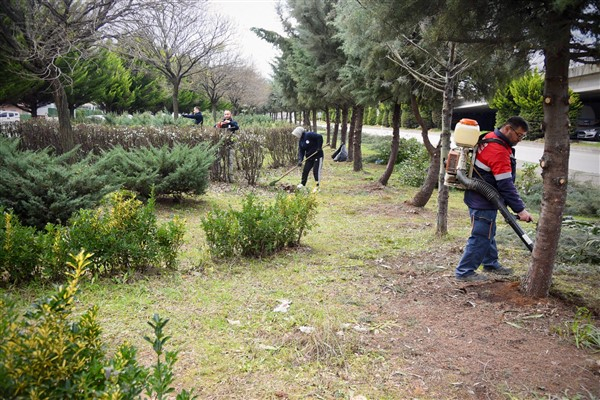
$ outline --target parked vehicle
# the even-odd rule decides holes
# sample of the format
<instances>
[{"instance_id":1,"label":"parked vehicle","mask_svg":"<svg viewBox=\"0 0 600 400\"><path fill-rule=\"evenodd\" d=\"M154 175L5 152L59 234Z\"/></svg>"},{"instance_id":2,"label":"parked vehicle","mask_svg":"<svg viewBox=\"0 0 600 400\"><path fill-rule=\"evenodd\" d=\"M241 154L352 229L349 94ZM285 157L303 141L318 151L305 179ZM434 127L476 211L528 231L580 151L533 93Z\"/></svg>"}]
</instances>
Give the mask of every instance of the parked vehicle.
<instances>
[{"instance_id":1,"label":"parked vehicle","mask_svg":"<svg viewBox=\"0 0 600 400\"><path fill-rule=\"evenodd\" d=\"M0 111L0 124L9 123L19 122L20 120L20 113L15 111Z\"/></svg>"},{"instance_id":2,"label":"parked vehicle","mask_svg":"<svg viewBox=\"0 0 600 400\"><path fill-rule=\"evenodd\" d=\"M589 140L600 141L600 126L596 126L598 127L582 127L578 128L575 132L576 139L581 140Z\"/></svg>"}]
</instances>

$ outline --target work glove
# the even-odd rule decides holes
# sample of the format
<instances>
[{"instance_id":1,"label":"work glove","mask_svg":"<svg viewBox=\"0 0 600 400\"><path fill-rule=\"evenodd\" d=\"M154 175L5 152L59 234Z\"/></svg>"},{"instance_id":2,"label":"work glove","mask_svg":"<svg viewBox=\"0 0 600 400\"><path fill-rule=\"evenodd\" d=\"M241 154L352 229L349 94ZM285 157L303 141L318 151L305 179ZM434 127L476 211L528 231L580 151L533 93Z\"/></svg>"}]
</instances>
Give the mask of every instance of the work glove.
<instances>
[{"instance_id":1,"label":"work glove","mask_svg":"<svg viewBox=\"0 0 600 400\"><path fill-rule=\"evenodd\" d=\"M297 166L300 167L298 166L302 166L302 161L301 161L299 162L298 162Z\"/></svg>"}]
</instances>

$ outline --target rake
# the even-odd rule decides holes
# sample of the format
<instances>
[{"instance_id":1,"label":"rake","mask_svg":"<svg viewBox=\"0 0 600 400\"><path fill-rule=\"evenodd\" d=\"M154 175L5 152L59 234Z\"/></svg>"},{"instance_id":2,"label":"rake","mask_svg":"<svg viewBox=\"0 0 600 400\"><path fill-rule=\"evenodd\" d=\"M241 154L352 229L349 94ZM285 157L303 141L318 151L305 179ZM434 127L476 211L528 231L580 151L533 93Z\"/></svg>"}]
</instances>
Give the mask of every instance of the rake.
<instances>
[{"instance_id":1,"label":"rake","mask_svg":"<svg viewBox=\"0 0 600 400\"><path fill-rule=\"evenodd\" d=\"M303 164L298 164L300 165L297 165L285 172L282 176L275 180L269 183L269 186L273 186L279 181L292 172L301 166ZM318 153L318 149L317 151L307 157L306 158L306 159L310 158Z\"/></svg>"}]
</instances>

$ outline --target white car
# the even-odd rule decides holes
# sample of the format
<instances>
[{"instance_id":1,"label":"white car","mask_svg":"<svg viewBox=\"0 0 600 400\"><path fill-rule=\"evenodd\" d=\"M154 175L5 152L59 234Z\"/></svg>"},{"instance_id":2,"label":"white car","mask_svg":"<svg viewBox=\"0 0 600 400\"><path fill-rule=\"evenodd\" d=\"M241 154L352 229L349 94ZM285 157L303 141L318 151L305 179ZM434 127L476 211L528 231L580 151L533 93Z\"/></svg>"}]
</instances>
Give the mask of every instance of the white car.
<instances>
[{"instance_id":1,"label":"white car","mask_svg":"<svg viewBox=\"0 0 600 400\"><path fill-rule=\"evenodd\" d=\"M575 131L576 138L580 140L591 140L600 141L600 127L586 127L584 128L580 128Z\"/></svg>"},{"instance_id":2,"label":"white car","mask_svg":"<svg viewBox=\"0 0 600 400\"><path fill-rule=\"evenodd\" d=\"M9 123L19 122L20 120L20 113L15 111L0 111L0 124Z\"/></svg>"}]
</instances>

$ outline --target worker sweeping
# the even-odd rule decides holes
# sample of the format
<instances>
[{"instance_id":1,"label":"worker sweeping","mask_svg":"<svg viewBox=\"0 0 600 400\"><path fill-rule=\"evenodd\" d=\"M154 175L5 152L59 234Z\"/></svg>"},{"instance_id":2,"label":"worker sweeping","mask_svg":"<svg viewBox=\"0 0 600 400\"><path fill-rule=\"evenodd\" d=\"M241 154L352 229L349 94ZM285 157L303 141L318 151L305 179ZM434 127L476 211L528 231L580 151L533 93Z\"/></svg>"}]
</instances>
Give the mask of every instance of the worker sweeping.
<instances>
[{"instance_id":1,"label":"worker sweeping","mask_svg":"<svg viewBox=\"0 0 600 400\"><path fill-rule=\"evenodd\" d=\"M302 165L303 161L306 155L306 161L303 168L301 182L298 186L298 189L305 187L307 182L308 176L312 169L316 184L314 191L319 191L320 186L322 168L324 156L322 148L323 144L323 136L317 133L305 130L302 126L297 126L292 132L293 135L298 138L299 142L298 153L298 166Z\"/></svg>"}]
</instances>

